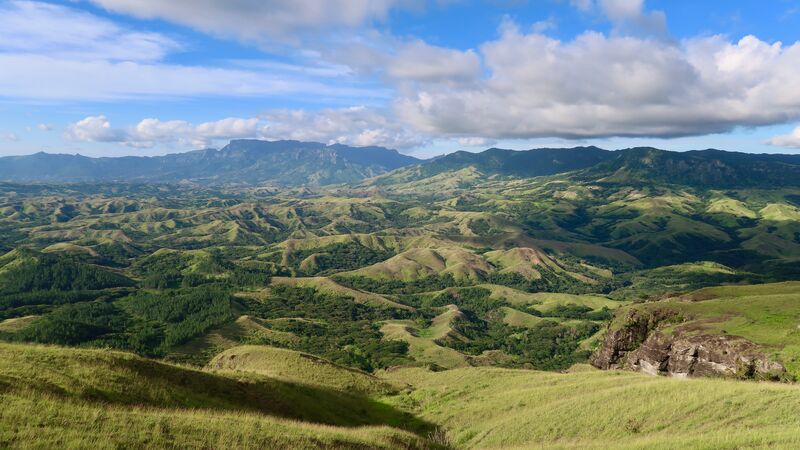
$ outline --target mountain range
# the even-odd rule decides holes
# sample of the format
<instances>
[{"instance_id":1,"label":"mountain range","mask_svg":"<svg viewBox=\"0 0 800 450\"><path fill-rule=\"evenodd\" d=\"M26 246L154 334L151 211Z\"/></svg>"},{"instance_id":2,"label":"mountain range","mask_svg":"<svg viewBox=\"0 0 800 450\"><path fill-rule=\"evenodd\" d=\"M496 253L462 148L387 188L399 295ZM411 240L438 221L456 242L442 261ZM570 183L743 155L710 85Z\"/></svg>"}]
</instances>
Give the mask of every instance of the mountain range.
<instances>
[{"instance_id":1,"label":"mountain range","mask_svg":"<svg viewBox=\"0 0 800 450\"><path fill-rule=\"evenodd\" d=\"M628 184L644 181L719 188L797 186L800 182L800 155L753 154L712 150L674 152L645 147L611 151L591 146L559 149L547 148L518 151L493 148L477 153L461 151L429 160L423 160L381 147L355 147L308 142L286 141L234 140L220 150L209 149L151 157L111 157L93 158L77 155L39 153L32 155L0 158L0 180L18 182L123 182L198 183L216 185L248 185L271 184L282 186L316 186L358 182L375 177L373 185L387 185L424 179L469 168L474 169L481 179L493 176L528 178L576 171L576 177L609 183Z\"/></svg>"},{"instance_id":2,"label":"mountain range","mask_svg":"<svg viewBox=\"0 0 800 450\"><path fill-rule=\"evenodd\" d=\"M32 155L0 158L0 180L26 182L150 182L175 183L188 181L209 184L251 184L272 183L280 185L324 185L351 182L382 174L400 167L421 162L420 160L382 147L368 147L358 148L341 145L328 145L310 142L284 141L234 140L220 150L208 149L151 157L138 157L134 156L93 158L77 155L39 153Z\"/></svg>"}]
</instances>

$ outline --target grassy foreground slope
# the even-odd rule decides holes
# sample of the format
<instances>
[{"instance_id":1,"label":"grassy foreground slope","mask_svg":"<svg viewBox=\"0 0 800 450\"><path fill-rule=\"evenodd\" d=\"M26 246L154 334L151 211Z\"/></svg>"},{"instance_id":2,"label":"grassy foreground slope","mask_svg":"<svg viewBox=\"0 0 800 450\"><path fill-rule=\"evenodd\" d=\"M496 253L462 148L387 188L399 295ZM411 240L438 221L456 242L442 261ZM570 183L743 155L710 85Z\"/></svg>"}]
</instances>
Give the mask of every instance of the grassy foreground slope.
<instances>
[{"instance_id":1,"label":"grassy foreground slope","mask_svg":"<svg viewBox=\"0 0 800 450\"><path fill-rule=\"evenodd\" d=\"M577 366L583 369L567 373L559 373L493 368L470 368L433 372L417 368L400 369L384 374L389 380L412 384L415 389L393 399L397 404L415 412L423 419L435 422L445 430L451 444L457 448L503 449L512 448L650 449L695 449L798 448L800 444L800 388L792 385L708 379L681 380L615 371L600 371Z\"/></svg>"},{"instance_id":2,"label":"grassy foreground slope","mask_svg":"<svg viewBox=\"0 0 800 450\"><path fill-rule=\"evenodd\" d=\"M148 360L125 353L102 350L81 350L25 345L0 344L0 448L31 448L366 448L427 447L423 438L395 426L425 431L425 426L399 411L369 399L319 387L295 384L250 374L214 374Z\"/></svg>"}]
</instances>

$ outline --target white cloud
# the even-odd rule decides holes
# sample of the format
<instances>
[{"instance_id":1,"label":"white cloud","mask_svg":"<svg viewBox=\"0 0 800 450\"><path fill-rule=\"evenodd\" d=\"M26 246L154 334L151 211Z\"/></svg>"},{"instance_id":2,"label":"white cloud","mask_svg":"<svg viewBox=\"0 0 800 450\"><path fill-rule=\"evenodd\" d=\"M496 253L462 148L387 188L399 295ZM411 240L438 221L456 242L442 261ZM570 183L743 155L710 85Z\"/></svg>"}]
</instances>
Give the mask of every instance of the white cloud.
<instances>
[{"instance_id":1,"label":"white cloud","mask_svg":"<svg viewBox=\"0 0 800 450\"><path fill-rule=\"evenodd\" d=\"M645 0L569 0L572 6L582 12L588 12L596 9L606 17L614 26L614 34L625 35L645 35L667 37L667 27L666 16L663 11L656 11L646 12L645 7Z\"/></svg>"},{"instance_id":2,"label":"white cloud","mask_svg":"<svg viewBox=\"0 0 800 450\"><path fill-rule=\"evenodd\" d=\"M770 145L784 147L789 148L800 149L800 127L796 128L789 134L776 136L766 141L766 143Z\"/></svg>"},{"instance_id":3,"label":"white cloud","mask_svg":"<svg viewBox=\"0 0 800 450\"><path fill-rule=\"evenodd\" d=\"M159 33L142 32L124 27L110 20L71 7L41 2L11 1L0 4L0 97L31 100L62 101L110 100L161 96L182 97L205 96L274 96L287 95L313 97L349 97L372 98L387 94L380 90L354 88L346 73L304 71L305 67L286 63L266 69L258 65L259 61L219 62L214 67L182 65L164 62L167 57L183 48L176 40Z\"/></svg>"},{"instance_id":4,"label":"white cloud","mask_svg":"<svg viewBox=\"0 0 800 450\"><path fill-rule=\"evenodd\" d=\"M609 19L615 25L615 33L626 34L636 34L651 35L667 37L667 28L666 15L661 11L645 12L644 0L598 0L600 8Z\"/></svg>"},{"instance_id":5,"label":"white cloud","mask_svg":"<svg viewBox=\"0 0 800 450\"><path fill-rule=\"evenodd\" d=\"M299 110L276 110L268 111L258 118L230 118L197 124L182 120L163 121L155 118L147 118L128 128L114 128L105 116L90 116L68 126L64 137L72 141L93 142L114 142L137 148L174 145L192 148L205 148L238 138L285 139L322 142L328 144L338 143L356 146L382 146L394 148L409 148L425 143L425 138L387 115L386 111L358 106L346 108L326 109L314 112Z\"/></svg>"},{"instance_id":6,"label":"white cloud","mask_svg":"<svg viewBox=\"0 0 800 450\"><path fill-rule=\"evenodd\" d=\"M215 141L239 138L252 138L258 135L259 118L228 118L213 122L208 122L197 125L181 120L163 121L153 118L146 118L128 129L113 128L105 116L90 116L68 126L65 132L65 136L68 140L90 142L117 142L133 147L147 148L162 144L169 145L173 144L193 148L203 148L212 145Z\"/></svg>"},{"instance_id":7,"label":"white cloud","mask_svg":"<svg viewBox=\"0 0 800 450\"><path fill-rule=\"evenodd\" d=\"M635 19L643 14L644 6L644 0L598 0L600 7L612 22L621 22L627 20L631 20Z\"/></svg>"},{"instance_id":8,"label":"white cloud","mask_svg":"<svg viewBox=\"0 0 800 450\"><path fill-rule=\"evenodd\" d=\"M291 95L306 97L352 97L373 98L387 95L384 91L351 87L345 81L339 86L318 80L291 75L247 70L161 64L143 64L135 62L91 61L79 61L29 54L0 54L0 96L14 98L52 100L108 100L141 97L169 96L173 97L214 96L237 97Z\"/></svg>"},{"instance_id":9,"label":"white cloud","mask_svg":"<svg viewBox=\"0 0 800 450\"><path fill-rule=\"evenodd\" d=\"M479 56L472 50L463 51L433 46L421 41L415 41L402 45L399 49L386 63L386 73L390 78L401 81L440 82L457 82L465 80L470 80L479 75L481 69Z\"/></svg>"},{"instance_id":10,"label":"white cloud","mask_svg":"<svg viewBox=\"0 0 800 450\"><path fill-rule=\"evenodd\" d=\"M535 22L531 27L531 31L535 33L541 34L551 30L555 30L557 27L557 23L555 18L551 17L547 19Z\"/></svg>"},{"instance_id":11,"label":"white cloud","mask_svg":"<svg viewBox=\"0 0 800 450\"><path fill-rule=\"evenodd\" d=\"M628 36L607 36L597 33L585 33L570 41L560 41L536 33L526 34L506 24L499 39L482 45L480 55L489 74L466 84L439 89L428 87L403 96L396 101L396 110L399 116L422 131L437 136L479 136L499 139L544 137L589 138L616 136L670 137L725 132L741 126L747 127L783 123L800 117L800 90L790 88L800 84L800 42L789 46L766 43L750 35L733 44L720 36L688 40L680 43Z\"/></svg>"},{"instance_id":12,"label":"white cloud","mask_svg":"<svg viewBox=\"0 0 800 450\"><path fill-rule=\"evenodd\" d=\"M179 44L170 38L161 34L128 30L112 22L82 11L50 3L27 1L10 1L0 4L0 51L7 53L32 53L74 60L154 61L162 58L169 52L180 48Z\"/></svg>"},{"instance_id":13,"label":"white cloud","mask_svg":"<svg viewBox=\"0 0 800 450\"><path fill-rule=\"evenodd\" d=\"M36 128L42 131L50 131L54 128L51 125L43 123L41 123L37 125Z\"/></svg>"},{"instance_id":14,"label":"white cloud","mask_svg":"<svg viewBox=\"0 0 800 450\"><path fill-rule=\"evenodd\" d=\"M18 136L14 133L6 133L2 135L0 135L0 138L1 136L3 140L14 142L19 140Z\"/></svg>"},{"instance_id":15,"label":"white cloud","mask_svg":"<svg viewBox=\"0 0 800 450\"><path fill-rule=\"evenodd\" d=\"M101 142L121 142L124 138L124 133L120 130L112 128L110 123L104 115L90 116L68 126L65 131L65 138L76 141Z\"/></svg>"},{"instance_id":16,"label":"white cloud","mask_svg":"<svg viewBox=\"0 0 800 450\"><path fill-rule=\"evenodd\" d=\"M458 138L456 142L457 142L459 146L468 147L487 147L496 144L496 141L494 140L481 137L465 137L463 138Z\"/></svg>"},{"instance_id":17,"label":"white cloud","mask_svg":"<svg viewBox=\"0 0 800 450\"><path fill-rule=\"evenodd\" d=\"M290 139L321 142L329 144L338 143L357 146L382 146L402 149L416 146L425 142L425 138L388 115L384 111L360 106L348 108L326 109L315 112L310 112L299 110L283 110L267 112L263 117L267 123L261 128L261 136L268 139Z\"/></svg>"},{"instance_id":18,"label":"white cloud","mask_svg":"<svg viewBox=\"0 0 800 450\"><path fill-rule=\"evenodd\" d=\"M371 21L384 19L391 8L412 2L405 0L207 0L181 1L144 0L89 0L111 11L147 19L160 18L222 36L230 36L250 40L259 40L265 37L293 37L305 31L314 30L330 32L332 28L348 28L357 27Z\"/></svg>"}]
</instances>

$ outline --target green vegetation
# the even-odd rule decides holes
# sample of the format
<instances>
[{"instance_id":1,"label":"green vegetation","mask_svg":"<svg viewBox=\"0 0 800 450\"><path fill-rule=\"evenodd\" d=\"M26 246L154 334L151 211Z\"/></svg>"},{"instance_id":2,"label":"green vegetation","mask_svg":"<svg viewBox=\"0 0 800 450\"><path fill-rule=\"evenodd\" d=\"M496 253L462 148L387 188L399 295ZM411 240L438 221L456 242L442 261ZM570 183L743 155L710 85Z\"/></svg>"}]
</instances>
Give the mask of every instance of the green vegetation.
<instances>
[{"instance_id":1,"label":"green vegetation","mask_svg":"<svg viewBox=\"0 0 800 450\"><path fill-rule=\"evenodd\" d=\"M67 447L124 448L172 448L224 446L228 448L282 447L301 448L393 448L398 445L414 448L430 448L423 436L430 433L431 426L387 405L351 393L307 385L299 385L253 374L209 373L138 358L129 354L99 350L70 350L62 348L0 344L0 395L4 406L0 412L0 443L13 448Z\"/></svg>"},{"instance_id":2,"label":"green vegetation","mask_svg":"<svg viewBox=\"0 0 800 450\"><path fill-rule=\"evenodd\" d=\"M377 149L380 163L342 146L237 142L224 151L203 153L210 164L177 185L132 184L0 185L0 342L0 428L0 447L251 448L435 448L439 443L458 448L541 447L570 448L797 447L795 387L694 380L683 382L615 372L597 372L580 365L608 353L609 368L626 355L639 362L648 351L655 364L622 366L657 373L671 338L747 342L747 356L768 368L786 366L785 381L800 376L798 295L800 274L799 159L786 156L744 156L713 151L673 154L649 148L612 153L593 148L455 155L381 174L414 161ZM690 346L683 358L691 365L706 355ZM150 160L138 160L151 177L164 175ZM267 179L280 184L308 180L310 186L276 189ZM571 370L579 373L559 374L508 369ZM732 372L751 375L752 359ZM633 348L650 338L656 343L637 354ZM215 154L250 155L221 162ZM211 179L217 184L203 188L191 183ZM736 357L720 344L720 359ZM38 346L34 343L78 347L71 349ZM352 184L319 187L335 180Z\"/></svg>"},{"instance_id":3,"label":"green vegetation","mask_svg":"<svg viewBox=\"0 0 800 450\"><path fill-rule=\"evenodd\" d=\"M272 319L269 329L294 334L299 338L288 344L289 348L319 355L339 364L369 371L409 362L406 357L407 345L398 341L383 341L377 321L406 317L408 313L398 309L374 308L356 302L351 298L320 292L312 288L295 287L277 284L273 286L268 297L264 299L242 299L251 314L264 319ZM270 333L256 332L244 339L246 343L285 346L287 342L280 342Z\"/></svg>"},{"instance_id":4,"label":"green vegetation","mask_svg":"<svg viewBox=\"0 0 800 450\"><path fill-rule=\"evenodd\" d=\"M393 386L367 373L337 365L323 359L304 353L271 347L250 345L231 348L215 356L208 365L208 368L219 371L250 372L289 382L319 386L342 391L368 395L393 393L397 390Z\"/></svg>"},{"instance_id":5,"label":"green vegetation","mask_svg":"<svg viewBox=\"0 0 800 450\"><path fill-rule=\"evenodd\" d=\"M21 249L7 254L0 261L0 294L23 293L46 290L53 291L77 291L98 290L115 287L133 286L132 282L123 276L98 267L85 264L68 257L63 257Z\"/></svg>"},{"instance_id":6,"label":"green vegetation","mask_svg":"<svg viewBox=\"0 0 800 450\"><path fill-rule=\"evenodd\" d=\"M706 379L678 380L617 371L602 371L578 366L572 373L553 373L493 368L469 368L432 372L422 369L402 369L383 374L390 381L411 384L414 389L389 401L441 426L453 447L490 449L509 448L669 449L676 448L795 448L800 442L800 390L793 385L762 384Z\"/></svg>"}]
</instances>

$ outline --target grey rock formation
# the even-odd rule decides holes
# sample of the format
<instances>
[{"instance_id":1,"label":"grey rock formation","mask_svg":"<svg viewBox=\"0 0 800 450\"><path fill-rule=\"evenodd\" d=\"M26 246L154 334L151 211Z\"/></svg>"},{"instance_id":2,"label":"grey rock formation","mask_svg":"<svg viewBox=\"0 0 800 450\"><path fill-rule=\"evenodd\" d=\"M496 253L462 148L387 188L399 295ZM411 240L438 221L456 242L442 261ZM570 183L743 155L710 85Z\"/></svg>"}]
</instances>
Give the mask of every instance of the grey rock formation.
<instances>
[{"instance_id":1,"label":"grey rock formation","mask_svg":"<svg viewBox=\"0 0 800 450\"><path fill-rule=\"evenodd\" d=\"M632 310L620 329L609 329L601 347L592 358L592 365L602 369L626 369L654 375L664 375L676 377L725 377L745 379L760 379L779 380L784 378L786 370L780 362L771 361L758 345L742 337L729 335L693 334L678 327L667 333L659 326L667 322L673 323L681 319L666 312L653 311L648 314Z\"/></svg>"}]
</instances>

